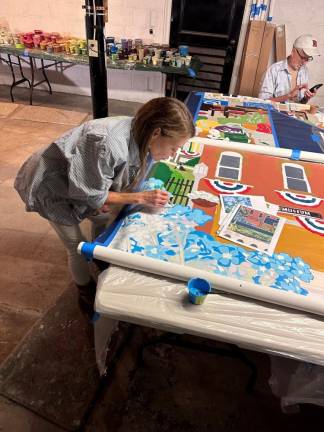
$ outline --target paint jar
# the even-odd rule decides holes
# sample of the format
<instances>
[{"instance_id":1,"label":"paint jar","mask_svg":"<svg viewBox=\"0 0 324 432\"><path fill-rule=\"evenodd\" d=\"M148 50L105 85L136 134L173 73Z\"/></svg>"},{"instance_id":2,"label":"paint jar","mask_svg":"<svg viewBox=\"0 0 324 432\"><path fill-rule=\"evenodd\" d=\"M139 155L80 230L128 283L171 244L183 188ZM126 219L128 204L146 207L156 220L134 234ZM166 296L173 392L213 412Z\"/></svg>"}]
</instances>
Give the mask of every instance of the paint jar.
<instances>
[{"instance_id":1,"label":"paint jar","mask_svg":"<svg viewBox=\"0 0 324 432\"><path fill-rule=\"evenodd\" d=\"M51 34L47 33L45 33L43 34L44 38L44 41L49 42L50 42L51 38Z\"/></svg>"},{"instance_id":2,"label":"paint jar","mask_svg":"<svg viewBox=\"0 0 324 432\"><path fill-rule=\"evenodd\" d=\"M81 54L82 56L86 56L87 54L87 47L83 47L85 48L81 48Z\"/></svg>"},{"instance_id":3,"label":"paint jar","mask_svg":"<svg viewBox=\"0 0 324 432\"><path fill-rule=\"evenodd\" d=\"M134 42L135 48L137 48L143 45L143 43L142 39L135 39Z\"/></svg>"},{"instance_id":4,"label":"paint jar","mask_svg":"<svg viewBox=\"0 0 324 432\"><path fill-rule=\"evenodd\" d=\"M113 63L117 61L119 58L118 53L114 53L112 54L111 55L111 59Z\"/></svg>"},{"instance_id":5,"label":"paint jar","mask_svg":"<svg viewBox=\"0 0 324 432\"><path fill-rule=\"evenodd\" d=\"M160 58L161 56L161 50L159 49L155 49L155 57Z\"/></svg>"},{"instance_id":6,"label":"paint jar","mask_svg":"<svg viewBox=\"0 0 324 432\"><path fill-rule=\"evenodd\" d=\"M33 43L35 48L39 48L40 46L41 37L40 34L34 34L33 39Z\"/></svg>"},{"instance_id":7,"label":"paint jar","mask_svg":"<svg viewBox=\"0 0 324 432\"><path fill-rule=\"evenodd\" d=\"M64 51L67 53L69 53L70 42L69 41L65 41L64 44Z\"/></svg>"},{"instance_id":8,"label":"paint jar","mask_svg":"<svg viewBox=\"0 0 324 432\"><path fill-rule=\"evenodd\" d=\"M133 40L132 39L128 39L127 42L128 50L131 51L133 46Z\"/></svg>"},{"instance_id":9,"label":"paint jar","mask_svg":"<svg viewBox=\"0 0 324 432\"><path fill-rule=\"evenodd\" d=\"M58 33L51 33L50 38L52 43L56 43L58 41L56 40L60 38L60 34Z\"/></svg>"},{"instance_id":10,"label":"paint jar","mask_svg":"<svg viewBox=\"0 0 324 432\"><path fill-rule=\"evenodd\" d=\"M75 44L70 43L69 50L69 54L74 54L75 50Z\"/></svg>"},{"instance_id":11,"label":"paint jar","mask_svg":"<svg viewBox=\"0 0 324 432\"><path fill-rule=\"evenodd\" d=\"M53 45L52 43L48 43L47 46L46 50L47 48L47 53L48 53L52 54L53 52Z\"/></svg>"},{"instance_id":12,"label":"paint jar","mask_svg":"<svg viewBox=\"0 0 324 432\"><path fill-rule=\"evenodd\" d=\"M121 39L121 43L122 49L127 50L128 50L128 40L126 39Z\"/></svg>"},{"instance_id":13,"label":"paint jar","mask_svg":"<svg viewBox=\"0 0 324 432\"><path fill-rule=\"evenodd\" d=\"M192 56L186 56L185 59L185 64L186 66L190 66L192 58Z\"/></svg>"},{"instance_id":14,"label":"paint jar","mask_svg":"<svg viewBox=\"0 0 324 432\"><path fill-rule=\"evenodd\" d=\"M152 56L152 62L153 66L157 66L158 62L158 58L154 56L153 58Z\"/></svg>"},{"instance_id":15,"label":"paint jar","mask_svg":"<svg viewBox=\"0 0 324 432\"><path fill-rule=\"evenodd\" d=\"M79 40L79 45L81 49L86 48L87 46L87 41L85 40Z\"/></svg>"},{"instance_id":16,"label":"paint jar","mask_svg":"<svg viewBox=\"0 0 324 432\"><path fill-rule=\"evenodd\" d=\"M186 45L180 45L179 48L179 52L180 56L182 56L187 57L185 56L189 55L189 47Z\"/></svg>"},{"instance_id":17,"label":"paint jar","mask_svg":"<svg viewBox=\"0 0 324 432\"><path fill-rule=\"evenodd\" d=\"M106 37L106 44L113 44L114 46L115 42L115 38L110 36L111 37Z\"/></svg>"},{"instance_id":18,"label":"paint jar","mask_svg":"<svg viewBox=\"0 0 324 432\"><path fill-rule=\"evenodd\" d=\"M142 62L144 57L144 48L140 47L138 49L138 60Z\"/></svg>"},{"instance_id":19,"label":"paint jar","mask_svg":"<svg viewBox=\"0 0 324 432\"><path fill-rule=\"evenodd\" d=\"M40 42L40 49L42 50L46 50L46 49L48 42L45 41L47 40L44 40Z\"/></svg>"},{"instance_id":20,"label":"paint jar","mask_svg":"<svg viewBox=\"0 0 324 432\"><path fill-rule=\"evenodd\" d=\"M60 51L60 45L56 43L54 44L53 45L53 52L55 53L59 53Z\"/></svg>"},{"instance_id":21,"label":"paint jar","mask_svg":"<svg viewBox=\"0 0 324 432\"><path fill-rule=\"evenodd\" d=\"M189 293L189 301L192 303L196 305L201 305L205 300L207 296L211 291L211 286L209 282L207 280L199 278L193 278L189 280L187 285Z\"/></svg>"},{"instance_id":22,"label":"paint jar","mask_svg":"<svg viewBox=\"0 0 324 432\"><path fill-rule=\"evenodd\" d=\"M181 68L182 66L182 62L181 58L176 58L176 66L177 68Z\"/></svg>"},{"instance_id":23,"label":"paint jar","mask_svg":"<svg viewBox=\"0 0 324 432\"><path fill-rule=\"evenodd\" d=\"M15 45L20 43L20 34L14 34L13 37L13 42Z\"/></svg>"},{"instance_id":24,"label":"paint jar","mask_svg":"<svg viewBox=\"0 0 324 432\"><path fill-rule=\"evenodd\" d=\"M29 32L23 34L21 42L28 48L32 48L34 46L33 41L33 33Z\"/></svg>"}]
</instances>

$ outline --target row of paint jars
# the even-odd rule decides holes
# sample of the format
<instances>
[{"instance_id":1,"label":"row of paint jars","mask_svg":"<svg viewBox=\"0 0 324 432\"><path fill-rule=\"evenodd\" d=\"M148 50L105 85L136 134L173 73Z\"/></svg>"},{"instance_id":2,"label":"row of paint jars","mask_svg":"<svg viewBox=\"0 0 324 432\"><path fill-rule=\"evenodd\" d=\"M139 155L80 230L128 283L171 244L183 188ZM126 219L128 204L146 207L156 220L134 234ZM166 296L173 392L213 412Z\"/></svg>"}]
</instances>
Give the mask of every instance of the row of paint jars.
<instances>
[{"instance_id":1,"label":"row of paint jars","mask_svg":"<svg viewBox=\"0 0 324 432\"><path fill-rule=\"evenodd\" d=\"M80 39L65 38L61 37L59 33L45 33L40 30L34 30L34 32L30 32L13 34L6 30L0 30L0 44L9 45L13 45L17 48L23 49L24 48L34 48L43 50L49 53L58 53L62 52L67 54L80 55L87 55L87 44L86 40Z\"/></svg>"}]
</instances>

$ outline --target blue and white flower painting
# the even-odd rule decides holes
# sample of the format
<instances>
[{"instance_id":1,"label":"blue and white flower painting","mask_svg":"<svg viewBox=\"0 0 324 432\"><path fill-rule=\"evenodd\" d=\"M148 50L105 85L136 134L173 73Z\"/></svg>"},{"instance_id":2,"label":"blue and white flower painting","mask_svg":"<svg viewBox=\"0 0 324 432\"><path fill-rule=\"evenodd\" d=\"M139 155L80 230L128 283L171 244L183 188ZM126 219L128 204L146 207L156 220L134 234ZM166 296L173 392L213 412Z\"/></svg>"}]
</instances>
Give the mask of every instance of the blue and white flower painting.
<instances>
[{"instance_id":1,"label":"blue and white flower painting","mask_svg":"<svg viewBox=\"0 0 324 432\"><path fill-rule=\"evenodd\" d=\"M260 252L246 250L234 244L225 244L218 241L211 235L200 230L206 223L211 221L211 217L199 209L193 209L188 206L175 205L171 207L165 208L158 213L149 214L145 213L138 213L132 214L125 218L121 227L110 246L117 249L169 262L186 265L216 273L221 275L233 277L260 285L260 289L265 286L305 296L309 293L306 285L315 279L310 266L299 257L292 257L284 253L275 253L271 256Z\"/></svg>"}]
</instances>

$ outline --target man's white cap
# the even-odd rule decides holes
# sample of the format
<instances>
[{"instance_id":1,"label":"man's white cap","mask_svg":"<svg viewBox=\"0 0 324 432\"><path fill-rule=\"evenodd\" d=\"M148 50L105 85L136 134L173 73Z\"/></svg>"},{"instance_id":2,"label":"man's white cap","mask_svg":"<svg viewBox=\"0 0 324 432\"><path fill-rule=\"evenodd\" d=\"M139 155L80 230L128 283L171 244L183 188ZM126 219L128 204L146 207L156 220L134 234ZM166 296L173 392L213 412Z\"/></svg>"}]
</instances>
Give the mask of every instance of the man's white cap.
<instances>
[{"instance_id":1,"label":"man's white cap","mask_svg":"<svg viewBox=\"0 0 324 432\"><path fill-rule=\"evenodd\" d=\"M320 54L318 48L318 43L316 38L309 34L305 34L300 36L295 40L295 41L293 46L298 49L302 49L307 56L311 56L312 57L321 55Z\"/></svg>"}]
</instances>

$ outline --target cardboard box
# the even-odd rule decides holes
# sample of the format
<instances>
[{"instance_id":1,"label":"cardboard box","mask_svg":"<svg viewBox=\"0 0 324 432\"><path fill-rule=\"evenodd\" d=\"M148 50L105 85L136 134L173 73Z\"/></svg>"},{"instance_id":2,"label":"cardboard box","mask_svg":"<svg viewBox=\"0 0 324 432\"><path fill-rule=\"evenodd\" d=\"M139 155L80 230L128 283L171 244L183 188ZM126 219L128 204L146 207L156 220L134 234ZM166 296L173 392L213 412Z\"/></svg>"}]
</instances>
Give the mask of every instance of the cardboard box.
<instances>
[{"instance_id":1,"label":"cardboard box","mask_svg":"<svg viewBox=\"0 0 324 432\"><path fill-rule=\"evenodd\" d=\"M285 29L285 25L280 25L276 27L275 32L275 44L276 62L283 60L287 57L286 52L286 42Z\"/></svg>"},{"instance_id":2,"label":"cardboard box","mask_svg":"<svg viewBox=\"0 0 324 432\"><path fill-rule=\"evenodd\" d=\"M252 96L256 74L263 36L266 24L265 21L251 21L247 32L243 54L241 62L240 72L240 78L237 93L241 95Z\"/></svg>"},{"instance_id":3,"label":"cardboard box","mask_svg":"<svg viewBox=\"0 0 324 432\"><path fill-rule=\"evenodd\" d=\"M266 71L268 67L269 59L274 40L275 24L270 23L266 23L264 31L263 36L260 54L258 64L254 82L253 93L252 93L254 97L258 97L261 82Z\"/></svg>"}]
</instances>

